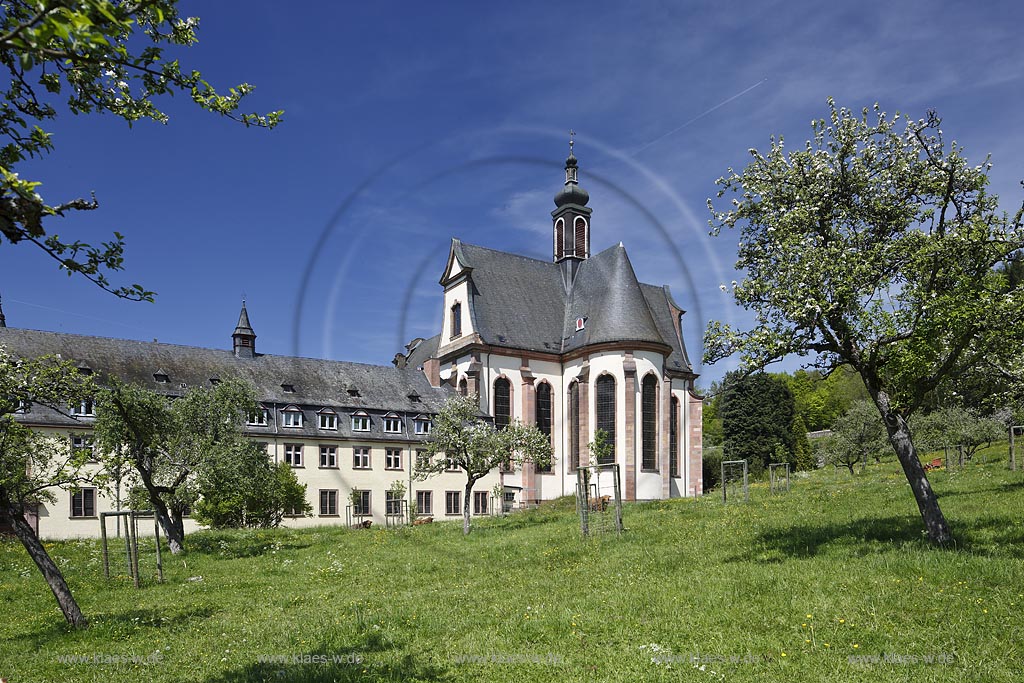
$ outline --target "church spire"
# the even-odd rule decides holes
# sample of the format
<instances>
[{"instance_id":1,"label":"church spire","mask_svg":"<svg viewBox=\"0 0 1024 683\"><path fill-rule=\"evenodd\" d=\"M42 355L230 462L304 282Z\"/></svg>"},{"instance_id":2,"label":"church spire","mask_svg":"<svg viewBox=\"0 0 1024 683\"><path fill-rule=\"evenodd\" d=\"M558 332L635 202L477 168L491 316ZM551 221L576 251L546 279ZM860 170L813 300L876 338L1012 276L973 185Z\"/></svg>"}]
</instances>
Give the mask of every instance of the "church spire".
<instances>
[{"instance_id":1,"label":"church spire","mask_svg":"<svg viewBox=\"0 0 1024 683\"><path fill-rule=\"evenodd\" d=\"M579 262L588 258L590 254L590 216L593 210L587 207L589 193L578 184L578 161L574 154L575 132L570 129L569 155L565 163L565 178L564 187L553 197L556 208L552 213L553 221L553 259L556 263L571 260L576 263L570 268L573 275Z\"/></svg>"},{"instance_id":2,"label":"church spire","mask_svg":"<svg viewBox=\"0 0 1024 683\"><path fill-rule=\"evenodd\" d=\"M250 323L248 316L244 297L238 321L235 329L232 335L233 343L233 351L235 356L241 358L253 358L255 355L255 343L256 335Z\"/></svg>"}]
</instances>

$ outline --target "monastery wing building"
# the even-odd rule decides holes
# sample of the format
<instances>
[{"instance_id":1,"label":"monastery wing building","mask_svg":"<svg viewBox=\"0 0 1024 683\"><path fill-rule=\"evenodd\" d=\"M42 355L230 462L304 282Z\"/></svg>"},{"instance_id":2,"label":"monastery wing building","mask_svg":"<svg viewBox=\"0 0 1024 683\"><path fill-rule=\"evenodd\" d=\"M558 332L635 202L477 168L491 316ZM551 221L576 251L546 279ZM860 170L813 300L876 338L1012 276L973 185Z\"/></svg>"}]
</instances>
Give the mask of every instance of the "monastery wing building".
<instances>
[{"instance_id":1,"label":"monastery wing building","mask_svg":"<svg viewBox=\"0 0 1024 683\"><path fill-rule=\"evenodd\" d=\"M529 464L520 473L504 475L504 484L524 501L544 500L574 493L577 467L589 462L587 446L599 428L606 432L614 445L614 462L619 463L626 500L695 496L702 494L701 401L694 391L695 374L688 358L682 336L683 310L673 299L668 287L639 283L622 243L591 256L591 212L588 193L579 185L577 158L571 153L566 161L564 187L555 195L552 216L552 260L548 262L468 244L454 238L440 283L445 293L440 335L410 344L408 356L396 356L396 364L422 368L433 386L448 384L462 394L479 395L481 410L493 416L499 426L513 420L535 425L553 438L555 465L542 471Z\"/></svg>"},{"instance_id":2,"label":"monastery wing building","mask_svg":"<svg viewBox=\"0 0 1024 683\"><path fill-rule=\"evenodd\" d=\"M695 378L682 338L683 311L666 287L639 283L622 243L591 256L589 195L578 183L576 158L569 153L564 188L554 197L552 261L542 261L453 240L441 280L444 302L440 334L428 340L417 339L395 358L393 367L256 353L256 336L244 303L228 349L214 349L8 328L0 310L0 345L19 356L60 355L101 379L112 376L170 396L239 376L255 385L263 409L245 425L245 434L265 444L270 458L293 466L313 509L313 517L286 517L285 526L340 524L369 518L380 524L403 513L406 504L420 516L459 519L465 476L458 470L415 482L411 470L430 430L432 417L453 392L479 396L481 409L499 428L513 420L535 425L552 438L555 456L552 466L542 470L529 463L517 473L495 471L476 484L471 509L475 515L574 494L577 468L589 463L588 445L599 428L609 435L627 501L701 495L701 401L694 391ZM56 503L40 503L26 515L42 537L98 536L98 514L120 508L118 499L89 487L56 492ZM89 448L94 406L88 400L62 413L30 405L16 416L21 422L68 439L74 448ZM398 479L407 483L407 503L397 500L388 488ZM499 487L500 501L490 493Z\"/></svg>"}]
</instances>

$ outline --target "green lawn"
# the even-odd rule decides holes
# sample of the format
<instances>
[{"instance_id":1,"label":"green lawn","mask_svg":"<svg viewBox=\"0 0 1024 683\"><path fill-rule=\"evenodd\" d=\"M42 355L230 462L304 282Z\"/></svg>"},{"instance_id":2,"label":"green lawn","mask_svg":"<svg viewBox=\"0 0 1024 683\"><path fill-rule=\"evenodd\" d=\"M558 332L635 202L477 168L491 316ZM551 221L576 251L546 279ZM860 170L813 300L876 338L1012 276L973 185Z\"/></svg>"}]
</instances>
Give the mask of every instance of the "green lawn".
<instances>
[{"instance_id":1,"label":"green lawn","mask_svg":"<svg viewBox=\"0 0 1024 683\"><path fill-rule=\"evenodd\" d=\"M433 681L1017 681L1024 670L1024 524L1024 472L1007 472L1003 445L963 469L930 474L958 540L955 550L929 548L908 486L894 462L869 466L864 474L824 471L794 478L790 495L771 497L763 483L751 487L751 502L722 505L718 497L626 506L624 536L581 541L571 502L479 523L467 540L457 524L437 524L398 531L323 529L304 531L203 533L190 536L187 557L166 557L167 582L135 590L125 576L104 582L98 542L84 541L48 543L93 625L81 633L65 629L50 592L18 543L0 542L0 674L14 683L29 681ZM61 663L65 655L160 658L159 663ZM259 663L260 655L312 658L335 655L360 663ZM155 565L151 550L141 562L150 575ZM702 656L703 671L688 660Z\"/></svg>"}]
</instances>

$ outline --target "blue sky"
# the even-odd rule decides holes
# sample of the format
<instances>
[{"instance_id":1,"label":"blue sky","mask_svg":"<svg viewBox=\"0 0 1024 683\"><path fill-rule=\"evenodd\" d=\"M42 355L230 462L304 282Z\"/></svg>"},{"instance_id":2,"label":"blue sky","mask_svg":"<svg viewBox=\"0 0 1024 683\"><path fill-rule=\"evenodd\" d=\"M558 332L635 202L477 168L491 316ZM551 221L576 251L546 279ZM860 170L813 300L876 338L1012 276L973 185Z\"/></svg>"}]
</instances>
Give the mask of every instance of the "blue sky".
<instances>
[{"instance_id":1,"label":"blue sky","mask_svg":"<svg viewBox=\"0 0 1024 683\"><path fill-rule=\"evenodd\" d=\"M132 128L111 116L63 116L51 126L57 151L21 175L44 181L42 192L52 203L95 192L101 208L50 225L61 236L99 242L116 229L127 236L126 271L112 276L116 284L140 283L158 293L155 304L122 302L78 279L68 279L27 246L0 245L0 292L10 326L228 348L243 292L262 353L305 355L386 364L409 338L436 334L441 312L439 279L451 238L549 259L551 198L560 187L569 127L576 130L581 184L590 191L595 252L622 240L642 281L668 284L685 310L685 335L691 358L698 364L707 319L748 320L718 288L734 274L735 236L708 237L706 200L727 168L746 165L749 147L765 148L773 132L798 145L808 137L811 119L827 114L826 97L855 110L873 103L920 118L931 107L943 116L945 133L965 146L970 159L993 156L992 183L1008 211L1020 203L1024 137L1019 113L1024 103L1024 43L1018 38L1024 10L1017 2L705 3L318 3L299 14L275 2L249 2L181 3L182 13L200 15L199 44L181 55L184 66L201 69L214 85L255 84L249 110L285 109L284 122L274 131L248 130L189 106L184 97L166 102L170 124L141 123ZM702 383L719 378L731 365L702 366Z\"/></svg>"}]
</instances>

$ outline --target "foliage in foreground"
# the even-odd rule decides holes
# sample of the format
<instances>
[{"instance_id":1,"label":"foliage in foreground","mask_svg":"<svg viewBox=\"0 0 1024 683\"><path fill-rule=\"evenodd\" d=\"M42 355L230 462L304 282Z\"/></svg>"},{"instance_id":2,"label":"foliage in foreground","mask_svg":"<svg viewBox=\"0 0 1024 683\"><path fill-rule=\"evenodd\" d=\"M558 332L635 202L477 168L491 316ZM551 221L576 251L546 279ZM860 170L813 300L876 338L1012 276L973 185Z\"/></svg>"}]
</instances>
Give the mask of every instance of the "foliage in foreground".
<instances>
[{"instance_id":1,"label":"foliage in foreground","mask_svg":"<svg viewBox=\"0 0 1024 683\"><path fill-rule=\"evenodd\" d=\"M114 288L105 273L123 269L124 239L117 231L111 240L98 245L66 240L44 224L73 211L97 209L95 196L90 200L80 198L49 205L38 192L41 182L19 177L16 167L53 151L52 134L41 127L56 118L61 108L73 114L109 113L131 123L146 119L167 124L168 116L156 105L160 97L182 93L201 108L250 126L271 128L279 122L282 112L262 114L239 112L242 100L254 87L244 83L219 93L195 70L185 70L171 53L197 43L198 18L179 16L176 0L148 0L144 2L113 2L109 0L1 0L0 5L0 64L7 77L0 106L0 137L6 142L0 149L0 243L32 243L54 259L69 275L77 273L117 296L137 300L152 300L154 294L139 285Z\"/></svg>"},{"instance_id":2,"label":"foliage in foreground","mask_svg":"<svg viewBox=\"0 0 1024 683\"><path fill-rule=\"evenodd\" d=\"M847 364L859 374L884 423L931 538L936 543L949 543L953 537L920 463L907 422L942 382L960 376L983 361L1007 368L1019 363L1016 352L1024 342L1024 297L1002 268L1024 245L1023 209L1011 217L1000 211L998 198L987 192L989 163L971 166L959 145L947 143L936 114L900 125L900 113L890 118L877 106L858 115L829 101L829 118L812 122L813 136L802 149L787 150L782 139L773 138L767 153L751 150L752 162L739 173L731 169L719 182L719 198L732 194L731 208L715 208L709 199L714 235L725 228L741 228L737 266L745 275L732 291L737 304L755 313L756 323L750 330L735 330L714 320L705 334L705 363L740 354L745 370L758 369L789 355L811 355L816 368L828 370Z\"/></svg>"}]
</instances>

